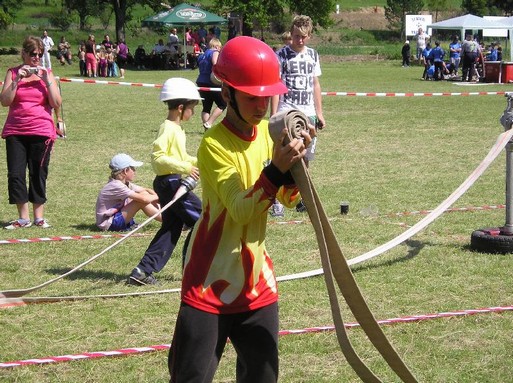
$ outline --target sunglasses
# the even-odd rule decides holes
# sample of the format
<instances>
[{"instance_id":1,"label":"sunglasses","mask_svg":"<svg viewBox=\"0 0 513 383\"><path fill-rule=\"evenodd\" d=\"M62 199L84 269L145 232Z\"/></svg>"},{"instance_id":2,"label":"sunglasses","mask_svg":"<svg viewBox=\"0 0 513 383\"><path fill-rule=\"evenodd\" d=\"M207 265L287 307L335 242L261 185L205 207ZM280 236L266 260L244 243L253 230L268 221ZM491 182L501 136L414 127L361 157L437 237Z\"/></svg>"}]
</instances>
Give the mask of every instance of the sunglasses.
<instances>
[{"instance_id":1,"label":"sunglasses","mask_svg":"<svg viewBox=\"0 0 513 383\"><path fill-rule=\"evenodd\" d=\"M38 57L38 58L42 58L43 57L43 53L38 53L33 52L29 53L29 56L33 58Z\"/></svg>"}]
</instances>

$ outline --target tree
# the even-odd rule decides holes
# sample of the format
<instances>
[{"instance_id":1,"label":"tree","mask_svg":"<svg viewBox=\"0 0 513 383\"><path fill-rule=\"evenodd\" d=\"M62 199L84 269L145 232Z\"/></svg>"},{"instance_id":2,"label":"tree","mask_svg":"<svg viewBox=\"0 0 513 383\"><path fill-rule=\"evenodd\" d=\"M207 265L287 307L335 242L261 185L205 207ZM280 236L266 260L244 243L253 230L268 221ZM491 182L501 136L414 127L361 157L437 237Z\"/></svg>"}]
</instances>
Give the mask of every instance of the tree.
<instances>
[{"instance_id":1,"label":"tree","mask_svg":"<svg viewBox=\"0 0 513 383\"><path fill-rule=\"evenodd\" d=\"M94 16L98 16L100 12L100 5L98 0L65 0L64 4L66 8L70 11L76 11L79 17L79 29L82 30L86 29L86 23L87 17Z\"/></svg>"},{"instance_id":2,"label":"tree","mask_svg":"<svg viewBox=\"0 0 513 383\"><path fill-rule=\"evenodd\" d=\"M303 14L311 17L315 25L326 26L330 25L331 21L329 15L335 9L334 0L319 0L315 1L299 0L215 0L215 8L223 11L227 10L231 12L235 12L242 15L243 19L243 35L252 36L253 32L254 24L259 24L262 28L267 26L272 21L282 17L285 12Z\"/></svg>"},{"instance_id":3,"label":"tree","mask_svg":"<svg viewBox=\"0 0 513 383\"><path fill-rule=\"evenodd\" d=\"M23 1L17 0L0 0L0 29L6 29L9 25L13 23L16 13L21 7Z\"/></svg>"},{"instance_id":4,"label":"tree","mask_svg":"<svg viewBox=\"0 0 513 383\"><path fill-rule=\"evenodd\" d=\"M438 20L438 13L441 11L447 10L448 8L447 0L427 0L427 6L429 10L435 13L435 22L439 21Z\"/></svg>"},{"instance_id":5,"label":"tree","mask_svg":"<svg viewBox=\"0 0 513 383\"><path fill-rule=\"evenodd\" d=\"M507 15L513 15L513 0L489 0L490 4L490 6L502 11Z\"/></svg>"},{"instance_id":6,"label":"tree","mask_svg":"<svg viewBox=\"0 0 513 383\"><path fill-rule=\"evenodd\" d=\"M310 16L316 25L323 27L327 27L331 25L332 21L330 15L335 9L335 0L314 1L306 0L296 0L298 1L289 0L289 4L290 10L297 14L301 14Z\"/></svg>"},{"instance_id":7,"label":"tree","mask_svg":"<svg viewBox=\"0 0 513 383\"><path fill-rule=\"evenodd\" d=\"M125 25L131 18L130 12L132 7L137 4L150 6L154 11L162 9L161 0L99 0L103 4L108 4L112 6L114 12L115 18L115 23L116 37L117 41L125 40Z\"/></svg>"},{"instance_id":8,"label":"tree","mask_svg":"<svg viewBox=\"0 0 513 383\"><path fill-rule=\"evenodd\" d=\"M404 36L405 30L405 16L408 14L418 14L422 9L424 5L423 0L387 0L387 4L385 7L385 16L388 21L390 26L401 31L401 35Z\"/></svg>"},{"instance_id":9,"label":"tree","mask_svg":"<svg viewBox=\"0 0 513 383\"><path fill-rule=\"evenodd\" d=\"M488 7L487 0L463 0L462 3L462 9L469 13L478 16L488 15ZM505 0L500 0L503 1Z\"/></svg>"}]
</instances>

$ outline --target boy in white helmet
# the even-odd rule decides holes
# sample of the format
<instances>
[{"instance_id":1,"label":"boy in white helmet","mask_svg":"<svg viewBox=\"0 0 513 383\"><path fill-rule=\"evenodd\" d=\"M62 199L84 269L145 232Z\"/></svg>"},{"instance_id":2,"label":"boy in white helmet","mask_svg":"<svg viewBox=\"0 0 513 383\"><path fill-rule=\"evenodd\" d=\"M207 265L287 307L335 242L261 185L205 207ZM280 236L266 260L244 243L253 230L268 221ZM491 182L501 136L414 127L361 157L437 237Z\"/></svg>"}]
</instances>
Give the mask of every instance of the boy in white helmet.
<instances>
[{"instance_id":1,"label":"boy in white helmet","mask_svg":"<svg viewBox=\"0 0 513 383\"><path fill-rule=\"evenodd\" d=\"M169 356L169 366L172 383L211 382L229 336L237 354L237 382L269 383L278 381L278 298L277 285L272 261L266 250L265 240L268 209L276 197L287 207L294 207L300 196L289 169L302 159L311 140L310 135L305 132L303 139L293 139L286 145L274 144L269 132L267 114L271 96L286 92L287 88L280 80L278 62L273 50L263 42L252 37L240 36L229 40L221 51L213 71L222 82L222 95L228 105L225 118L206 132L198 149L198 159L202 180L202 192L203 212L194 229L185 259L181 293L181 303ZM279 141L284 141L287 132L284 128Z\"/></svg>"},{"instance_id":2,"label":"boy in white helmet","mask_svg":"<svg viewBox=\"0 0 513 383\"><path fill-rule=\"evenodd\" d=\"M151 163L156 176L153 183L153 187L159 198L162 207L170 202L181 184L182 177L190 176L195 180L199 180L199 171L197 165L197 158L188 154L186 148L186 137L184 129L181 125L182 121L187 121L194 115L194 108L201 99L196 86L193 82L184 78L170 78L163 85L160 95L160 101L165 102L168 108L167 118L161 126L153 143L153 149L151 157ZM158 283L152 274L161 270L169 260L184 227L192 228L198 219L201 212L201 201L195 194L190 191L162 213L162 225L147 249L143 257L128 278L128 283L135 285L145 285ZM187 248L188 236L183 249Z\"/></svg>"}]
</instances>

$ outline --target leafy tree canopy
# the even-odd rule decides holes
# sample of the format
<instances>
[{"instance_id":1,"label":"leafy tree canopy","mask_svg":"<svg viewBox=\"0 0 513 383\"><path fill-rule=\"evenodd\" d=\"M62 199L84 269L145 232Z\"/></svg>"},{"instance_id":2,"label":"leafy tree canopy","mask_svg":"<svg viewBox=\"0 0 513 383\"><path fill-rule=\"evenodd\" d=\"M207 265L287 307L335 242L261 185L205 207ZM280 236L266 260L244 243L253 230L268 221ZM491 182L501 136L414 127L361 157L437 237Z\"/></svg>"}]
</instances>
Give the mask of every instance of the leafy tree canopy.
<instances>
[{"instance_id":1,"label":"leafy tree canopy","mask_svg":"<svg viewBox=\"0 0 513 383\"><path fill-rule=\"evenodd\" d=\"M251 35L253 30L253 25L255 22L265 28L273 21L283 20L281 15L291 13L307 15L311 17L315 25L319 25L325 27L331 25L330 14L335 8L335 0L319 0L315 1L299 0L215 0L215 8L222 11L229 12L235 12L243 16L244 26L243 34L247 35Z\"/></svg>"},{"instance_id":2,"label":"leafy tree canopy","mask_svg":"<svg viewBox=\"0 0 513 383\"><path fill-rule=\"evenodd\" d=\"M405 16L408 14L419 14L422 9L424 5L423 0L387 0L387 4L385 7L385 16L389 23L392 28L399 29L404 36L405 30Z\"/></svg>"},{"instance_id":3,"label":"leafy tree canopy","mask_svg":"<svg viewBox=\"0 0 513 383\"><path fill-rule=\"evenodd\" d=\"M513 0L462 0L462 9L469 13L479 16L490 15L513 15Z\"/></svg>"},{"instance_id":4,"label":"leafy tree canopy","mask_svg":"<svg viewBox=\"0 0 513 383\"><path fill-rule=\"evenodd\" d=\"M16 12L20 9L22 5L22 1L18 0L0 0L0 29L6 29L9 25L13 23Z\"/></svg>"}]
</instances>

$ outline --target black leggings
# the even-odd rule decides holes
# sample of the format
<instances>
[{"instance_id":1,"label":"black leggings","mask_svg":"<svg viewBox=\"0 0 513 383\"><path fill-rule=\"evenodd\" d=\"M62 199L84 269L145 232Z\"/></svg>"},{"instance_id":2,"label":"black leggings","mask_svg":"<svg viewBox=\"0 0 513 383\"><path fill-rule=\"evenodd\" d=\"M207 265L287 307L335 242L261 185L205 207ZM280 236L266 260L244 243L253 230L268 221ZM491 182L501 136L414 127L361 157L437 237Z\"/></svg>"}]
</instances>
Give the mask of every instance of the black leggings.
<instances>
[{"instance_id":1,"label":"black leggings","mask_svg":"<svg viewBox=\"0 0 513 383\"><path fill-rule=\"evenodd\" d=\"M6 138L7 169L8 171L8 192L10 204L21 204L29 202L37 204L44 204L46 201L46 184L51 151L53 143L48 137L36 136L13 135ZM27 191L26 176L27 166L29 173L29 186Z\"/></svg>"},{"instance_id":2,"label":"black leggings","mask_svg":"<svg viewBox=\"0 0 513 383\"><path fill-rule=\"evenodd\" d=\"M218 315L205 312L182 303L179 312L168 360L168 364L171 377L170 383L200 383L212 381L226 344L228 336L237 353L236 382L243 383L276 383L278 378L278 304L275 303L257 310L242 313Z\"/></svg>"}]
</instances>

